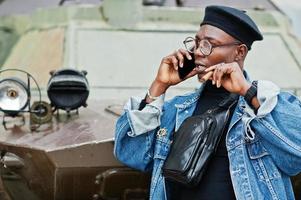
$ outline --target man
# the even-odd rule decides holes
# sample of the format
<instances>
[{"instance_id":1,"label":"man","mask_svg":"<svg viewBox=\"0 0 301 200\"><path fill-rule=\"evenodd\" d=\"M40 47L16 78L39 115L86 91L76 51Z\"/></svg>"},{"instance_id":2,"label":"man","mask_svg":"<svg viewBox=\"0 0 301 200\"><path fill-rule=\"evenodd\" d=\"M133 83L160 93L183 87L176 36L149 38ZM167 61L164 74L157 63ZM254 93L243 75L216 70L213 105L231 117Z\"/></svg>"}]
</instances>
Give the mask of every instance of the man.
<instances>
[{"instance_id":1,"label":"man","mask_svg":"<svg viewBox=\"0 0 301 200\"><path fill-rule=\"evenodd\" d=\"M132 97L125 107L125 112L119 119L116 125L115 149L114 153L119 160L131 167L142 170L152 170L152 179L150 191L150 199L250 199L294 199L291 183L289 177L301 171L301 125L301 102L294 96L280 91L276 85L268 81L261 80L250 82L246 74L243 70L245 58L254 41L263 39L261 34L256 25L245 12L230 7L218 6L208 6L205 11L205 15L198 32L193 38L187 38L184 42L187 49L181 49L163 58L156 76L145 97ZM162 166L169 152L173 133L178 130L185 119L194 115L199 115L210 109L215 107L231 93L235 93L240 96L236 107L232 110L231 119L227 124L227 128L222 134L222 138L201 182L193 189L165 179L162 174ZM196 75L201 82L205 82L198 91L174 98L164 103L164 94L170 86L175 85ZM178 69L185 66L184 57L194 60L196 66L183 80L179 76Z\"/></svg>"}]
</instances>

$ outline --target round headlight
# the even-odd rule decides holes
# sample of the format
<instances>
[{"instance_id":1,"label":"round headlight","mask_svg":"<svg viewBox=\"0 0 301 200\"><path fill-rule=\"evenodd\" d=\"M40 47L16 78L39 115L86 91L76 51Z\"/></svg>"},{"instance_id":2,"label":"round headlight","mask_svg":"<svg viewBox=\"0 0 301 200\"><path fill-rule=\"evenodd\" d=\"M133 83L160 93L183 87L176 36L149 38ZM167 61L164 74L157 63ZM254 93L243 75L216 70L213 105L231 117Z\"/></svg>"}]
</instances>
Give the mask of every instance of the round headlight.
<instances>
[{"instance_id":1,"label":"round headlight","mask_svg":"<svg viewBox=\"0 0 301 200\"><path fill-rule=\"evenodd\" d=\"M47 93L49 98L51 102L51 105L59 109L62 109L68 111L79 108L81 106L85 106L89 93L89 85L85 75L88 74L84 71L81 72L73 69L65 69L54 72L48 83Z\"/></svg>"},{"instance_id":2,"label":"round headlight","mask_svg":"<svg viewBox=\"0 0 301 200\"><path fill-rule=\"evenodd\" d=\"M29 93L27 85L22 81L16 78L8 78L0 81L0 108L4 113L12 115L16 115L19 112L23 110L28 106L29 98Z\"/></svg>"}]
</instances>

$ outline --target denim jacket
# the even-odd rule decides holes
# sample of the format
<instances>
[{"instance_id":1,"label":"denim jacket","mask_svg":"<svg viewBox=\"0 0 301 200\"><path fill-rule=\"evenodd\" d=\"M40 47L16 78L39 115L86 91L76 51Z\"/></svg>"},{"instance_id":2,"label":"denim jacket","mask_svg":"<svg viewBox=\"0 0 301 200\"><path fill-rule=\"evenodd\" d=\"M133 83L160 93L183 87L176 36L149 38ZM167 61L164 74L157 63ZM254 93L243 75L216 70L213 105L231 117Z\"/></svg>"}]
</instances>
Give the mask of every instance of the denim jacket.
<instances>
[{"instance_id":1,"label":"denim jacket","mask_svg":"<svg viewBox=\"0 0 301 200\"><path fill-rule=\"evenodd\" d=\"M290 200L294 199L293 189L289 177L295 175L301 171L301 103L298 98L286 92L280 92L279 88L271 82L265 81L258 81L258 90L257 97L260 103L260 106L256 114L254 112L245 101L243 97L240 97L230 123L226 138L226 143L230 165L229 169L236 198L239 200L247 199L248 200L271 199L276 200ZM150 191L150 199L155 200L166 200L165 182L161 170L163 164L168 154L170 147L172 133L177 130L183 121L188 117L192 115L199 97L203 89L202 85L197 91L186 95L175 97L168 101L164 102L164 95L161 95L159 99L147 105L143 110L139 111L138 108L143 96L139 97L132 97L125 106L123 115L118 120L116 124L114 155L123 163L133 168L145 171L152 171L152 177Z\"/></svg>"}]
</instances>

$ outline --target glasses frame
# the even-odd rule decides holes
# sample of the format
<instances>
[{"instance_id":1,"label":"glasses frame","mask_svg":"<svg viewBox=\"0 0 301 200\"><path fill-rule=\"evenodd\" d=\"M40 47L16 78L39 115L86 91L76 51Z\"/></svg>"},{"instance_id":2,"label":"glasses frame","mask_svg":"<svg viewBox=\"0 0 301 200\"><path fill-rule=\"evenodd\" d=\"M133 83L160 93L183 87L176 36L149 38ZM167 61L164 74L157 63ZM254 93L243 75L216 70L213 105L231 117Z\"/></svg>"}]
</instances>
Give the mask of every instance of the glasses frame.
<instances>
[{"instance_id":1,"label":"glasses frame","mask_svg":"<svg viewBox=\"0 0 301 200\"><path fill-rule=\"evenodd\" d=\"M184 39L183 43L187 51L191 53L195 53L193 51L198 49L200 48L200 50L203 55L207 56L211 55L212 52L214 48L221 47L223 47L235 45L241 45L242 43L238 41L235 41L230 43L214 45L208 40L206 39L199 40L196 38L194 38L190 36L190 37L185 38L185 41ZM207 41L210 46L210 50L209 53L205 53L200 46L201 42L202 41ZM187 47L186 43L187 43L189 39L193 40L195 43L196 44L193 50L192 50L188 48Z\"/></svg>"}]
</instances>

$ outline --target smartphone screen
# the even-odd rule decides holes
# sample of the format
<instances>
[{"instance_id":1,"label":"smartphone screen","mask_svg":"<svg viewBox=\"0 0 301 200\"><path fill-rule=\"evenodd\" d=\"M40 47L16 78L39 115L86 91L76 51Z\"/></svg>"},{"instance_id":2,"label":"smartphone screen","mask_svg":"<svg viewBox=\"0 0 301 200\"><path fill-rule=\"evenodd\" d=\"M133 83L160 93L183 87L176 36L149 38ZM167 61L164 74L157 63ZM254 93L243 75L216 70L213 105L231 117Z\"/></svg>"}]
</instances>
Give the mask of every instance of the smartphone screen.
<instances>
[{"instance_id":1,"label":"smartphone screen","mask_svg":"<svg viewBox=\"0 0 301 200\"><path fill-rule=\"evenodd\" d=\"M192 58L190 61L185 55L184 58L183 67L178 67L178 70L179 76L182 80L183 79L196 67L195 62L194 56L191 52L190 54Z\"/></svg>"}]
</instances>

